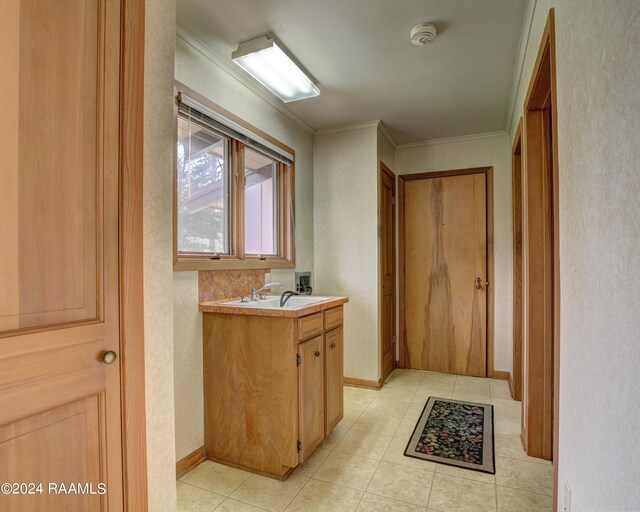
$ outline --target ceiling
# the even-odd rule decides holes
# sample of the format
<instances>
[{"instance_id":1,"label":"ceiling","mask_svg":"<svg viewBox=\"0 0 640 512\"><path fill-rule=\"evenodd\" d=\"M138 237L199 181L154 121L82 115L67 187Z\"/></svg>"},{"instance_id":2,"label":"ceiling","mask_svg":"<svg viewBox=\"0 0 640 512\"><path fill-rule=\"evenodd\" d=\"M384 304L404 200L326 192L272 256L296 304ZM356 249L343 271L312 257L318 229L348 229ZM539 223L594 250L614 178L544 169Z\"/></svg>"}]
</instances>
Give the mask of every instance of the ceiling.
<instances>
[{"instance_id":1,"label":"ceiling","mask_svg":"<svg viewBox=\"0 0 640 512\"><path fill-rule=\"evenodd\" d=\"M316 130L381 119L397 144L505 130L514 71L526 0L178 0L178 22L228 61L239 43L266 34L274 35L317 81L321 96L287 104L287 108ZM439 31L437 40L423 47L412 46L409 37L410 28L424 21L436 23Z\"/></svg>"}]
</instances>

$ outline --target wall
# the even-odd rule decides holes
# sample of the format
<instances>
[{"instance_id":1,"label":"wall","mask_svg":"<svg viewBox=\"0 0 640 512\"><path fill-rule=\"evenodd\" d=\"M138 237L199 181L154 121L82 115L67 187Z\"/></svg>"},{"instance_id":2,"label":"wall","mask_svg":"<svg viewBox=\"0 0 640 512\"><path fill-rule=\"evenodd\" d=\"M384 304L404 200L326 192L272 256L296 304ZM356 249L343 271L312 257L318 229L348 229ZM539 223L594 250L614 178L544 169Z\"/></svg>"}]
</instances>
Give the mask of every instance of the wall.
<instances>
[{"instance_id":1,"label":"wall","mask_svg":"<svg viewBox=\"0 0 640 512\"><path fill-rule=\"evenodd\" d=\"M145 53L144 148L143 222L144 258L144 298L146 418L149 510L159 512L176 510L175 465L174 428L173 328L172 217L173 132L172 119L173 68L175 37L175 0L146 0Z\"/></svg>"},{"instance_id":2,"label":"wall","mask_svg":"<svg viewBox=\"0 0 640 512\"><path fill-rule=\"evenodd\" d=\"M295 185L296 271L313 271L314 252L313 227L313 138L311 132L256 94L218 62L219 57L190 34L179 27L180 36L176 40L175 78L204 96L296 150ZM202 319L198 309L198 272L175 272L173 276L174 334L176 426L176 460L181 459L204 444L203 428L202 335ZM266 280L283 281L286 289L294 289L294 270L274 269Z\"/></svg>"},{"instance_id":3,"label":"wall","mask_svg":"<svg viewBox=\"0 0 640 512\"><path fill-rule=\"evenodd\" d=\"M315 284L314 293L349 296L350 301L345 307L345 352L344 356L345 376L377 381L379 376L378 313L377 179L378 165L377 142L377 122L332 133L317 133L314 139L314 212Z\"/></svg>"},{"instance_id":4,"label":"wall","mask_svg":"<svg viewBox=\"0 0 640 512\"><path fill-rule=\"evenodd\" d=\"M403 145L396 148L395 159L396 171L397 175L490 166L493 167L494 221L494 299L494 370L512 371L512 231L510 147L508 134L492 134L488 136L465 137L456 139L447 139L414 145Z\"/></svg>"},{"instance_id":5,"label":"wall","mask_svg":"<svg viewBox=\"0 0 640 512\"><path fill-rule=\"evenodd\" d=\"M520 115L549 9L555 7L556 31L559 184L560 273L561 315L560 321L559 510L562 509L564 481L571 485L571 510L638 510L640 506L640 471L635 448L640 444L639 415L638 411L640 354L638 347L640 324L638 293L640 286L640 182L638 171L640 156L640 89L637 84L640 73L640 2L631 0L537 0L512 122L511 139Z\"/></svg>"}]
</instances>

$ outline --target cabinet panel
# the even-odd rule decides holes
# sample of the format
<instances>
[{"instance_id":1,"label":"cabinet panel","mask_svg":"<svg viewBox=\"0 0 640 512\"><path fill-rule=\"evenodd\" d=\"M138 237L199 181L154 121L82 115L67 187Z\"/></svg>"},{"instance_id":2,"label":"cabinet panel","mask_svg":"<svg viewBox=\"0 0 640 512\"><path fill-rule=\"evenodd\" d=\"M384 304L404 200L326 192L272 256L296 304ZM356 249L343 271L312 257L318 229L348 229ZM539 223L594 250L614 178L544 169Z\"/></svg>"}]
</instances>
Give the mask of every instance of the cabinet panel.
<instances>
[{"instance_id":1,"label":"cabinet panel","mask_svg":"<svg viewBox=\"0 0 640 512\"><path fill-rule=\"evenodd\" d=\"M323 319L322 312L302 317L298 319L298 340L304 340L316 336L322 333L323 327Z\"/></svg>"},{"instance_id":2,"label":"cabinet panel","mask_svg":"<svg viewBox=\"0 0 640 512\"><path fill-rule=\"evenodd\" d=\"M325 398L326 402L325 413L325 436L331 431L343 417L343 330L341 328L325 333L324 339L325 351Z\"/></svg>"},{"instance_id":3,"label":"cabinet panel","mask_svg":"<svg viewBox=\"0 0 640 512\"><path fill-rule=\"evenodd\" d=\"M299 345L300 364L299 369L299 420L300 450L299 461L303 462L312 452L324 438L324 380L323 337L319 336Z\"/></svg>"},{"instance_id":4,"label":"cabinet panel","mask_svg":"<svg viewBox=\"0 0 640 512\"><path fill-rule=\"evenodd\" d=\"M342 325L343 321L343 306L333 308L329 309L324 312L325 318L324 326L326 331Z\"/></svg>"}]
</instances>

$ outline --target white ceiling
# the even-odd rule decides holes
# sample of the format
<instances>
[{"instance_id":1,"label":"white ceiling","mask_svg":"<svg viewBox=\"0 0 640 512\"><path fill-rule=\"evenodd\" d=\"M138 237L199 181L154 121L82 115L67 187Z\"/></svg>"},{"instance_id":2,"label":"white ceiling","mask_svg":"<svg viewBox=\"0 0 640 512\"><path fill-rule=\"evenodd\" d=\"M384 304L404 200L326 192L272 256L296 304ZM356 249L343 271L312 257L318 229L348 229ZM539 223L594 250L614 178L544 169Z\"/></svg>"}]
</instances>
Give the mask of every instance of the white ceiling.
<instances>
[{"instance_id":1,"label":"white ceiling","mask_svg":"<svg viewBox=\"0 0 640 512\"><path fill-rule=\"evenodd\" d=\"M178 0L178 22L228 61L239 43L267 33L275 36L318 82L321 96L287 104L287 108L313 128L320 129L380 119L398 143L402 143L506 130L509 101L526 0ZM408 35L413 26L424 21L434 22L440 30L437 39L426 47L414 47Z\"/></svg>"}]
</instances>

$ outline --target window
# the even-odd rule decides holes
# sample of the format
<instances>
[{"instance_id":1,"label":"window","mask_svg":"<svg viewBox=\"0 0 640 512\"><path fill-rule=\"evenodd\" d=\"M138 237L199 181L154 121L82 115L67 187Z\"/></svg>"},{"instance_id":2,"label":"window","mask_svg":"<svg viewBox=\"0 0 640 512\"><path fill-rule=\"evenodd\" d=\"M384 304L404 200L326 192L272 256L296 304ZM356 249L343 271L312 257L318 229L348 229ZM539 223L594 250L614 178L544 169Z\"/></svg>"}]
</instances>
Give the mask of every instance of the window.
<instances>
[{"instance_id":1,"label":"window","mask_svg":"<svg viewBox=\"0 0 640 512\"><path fill-rule=\"evenodd\" d=\"M294 266L293 213L293 150L177 83L178 95L174 229L174 270L232 269L237 268L290 268Z\"/></svg>"}]
</instances>

